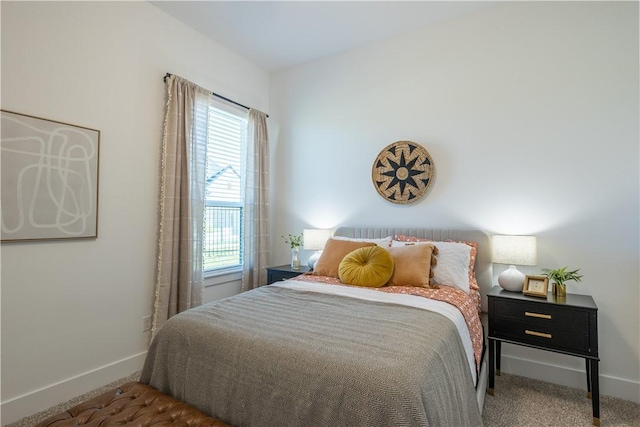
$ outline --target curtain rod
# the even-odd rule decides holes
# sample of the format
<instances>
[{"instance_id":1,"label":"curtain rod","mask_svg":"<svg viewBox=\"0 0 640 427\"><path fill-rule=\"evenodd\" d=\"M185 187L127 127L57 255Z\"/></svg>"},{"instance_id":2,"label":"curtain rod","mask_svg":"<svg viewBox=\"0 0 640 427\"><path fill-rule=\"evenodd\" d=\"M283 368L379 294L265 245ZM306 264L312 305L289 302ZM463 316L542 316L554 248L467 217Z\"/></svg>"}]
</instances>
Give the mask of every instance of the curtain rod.
<instances>
[{"instance_id":1,"label":"curtain rod","mask_svg":"<svg viewBox=\"0 0 640 427\"><path fill-rule=\"evenodd\" d=\"M250 111L251 107L246 106L214 92L210 91L210 94L228 102L238 106L246 109ZM172 74L170 73L166 73L163 79L163 80L166 84L168 78L172 76ZM266 115L267 119L269 116L267 113Z\"/></svg>"}]
</instances>

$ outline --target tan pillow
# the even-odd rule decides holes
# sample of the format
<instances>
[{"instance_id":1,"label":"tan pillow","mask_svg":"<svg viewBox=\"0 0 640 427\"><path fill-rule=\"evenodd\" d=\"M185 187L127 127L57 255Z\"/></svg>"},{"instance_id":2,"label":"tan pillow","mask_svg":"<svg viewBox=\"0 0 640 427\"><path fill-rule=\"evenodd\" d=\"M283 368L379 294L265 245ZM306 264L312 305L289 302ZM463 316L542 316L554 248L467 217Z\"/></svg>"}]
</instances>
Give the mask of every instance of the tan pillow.
<instances>
[{"instance_id":1,"label":"tan pillow","mask_svg":"<svg viewBox=\"0 0 640 427\"><path fill-rule=\"evenodd\" d=\"M388 249L392 256L394 261L394 272L388 283L389 286L397 286L430 287L430 281L431 259L434 246L429 244L421 244L419 245L413 245L394 247Z\"/></svg>"},{"instance_id":2,"label":"tan pillow","mask_svg":"<svg viewBox=\"0 0 640 427\"><path fill-rule=\"evenodd\" d=\"M425 244L426 240L422 241L398 241L394 240L392 243L392 247L399 247L406 246L421 245L428 244L433 246L431 257L431 261L430 263L432 268L430 270L430 277L432 280L432 284L434 284L433 280L434 276L434 268L437 264L437 260L438 248L435 243L426 243Z\"/></svg>"},{"instance_id":3,"label":"tan pillow","mask_svg":"<svg viewBox=\"0 0 640 427\"><path fill-rule=\"evenodd\" d=\"M339 266L344 257L353 251L360 248L372 246L376 246L375 243L360 242L329 239L326 244L322 253L314 269L314 274L317 275L333 277L339 277Z\"/></svg>"}]
</instances>

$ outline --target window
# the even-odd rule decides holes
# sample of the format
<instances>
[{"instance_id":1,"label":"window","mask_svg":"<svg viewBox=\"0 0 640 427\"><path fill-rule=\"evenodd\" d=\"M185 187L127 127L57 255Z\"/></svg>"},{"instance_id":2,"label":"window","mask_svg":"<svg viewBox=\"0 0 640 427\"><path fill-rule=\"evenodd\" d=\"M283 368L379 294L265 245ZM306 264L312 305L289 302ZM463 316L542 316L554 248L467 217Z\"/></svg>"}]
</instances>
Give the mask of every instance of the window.
<instances>
[{"instance_id":1,"label":"window","mask_svg":"<svg viewBox=\"0 0 640 427\"><path fill-rule=\"evenodd\" d=\"M203 263L205 272L214 272L242 267L243 258L243 194L241 174L243 169L244 149L246 145L247 125L246 112L236 110L223 104L213 103L209 107L209 122L207 138L207 168L205 186Z\"/></svg>"}]
</instances>

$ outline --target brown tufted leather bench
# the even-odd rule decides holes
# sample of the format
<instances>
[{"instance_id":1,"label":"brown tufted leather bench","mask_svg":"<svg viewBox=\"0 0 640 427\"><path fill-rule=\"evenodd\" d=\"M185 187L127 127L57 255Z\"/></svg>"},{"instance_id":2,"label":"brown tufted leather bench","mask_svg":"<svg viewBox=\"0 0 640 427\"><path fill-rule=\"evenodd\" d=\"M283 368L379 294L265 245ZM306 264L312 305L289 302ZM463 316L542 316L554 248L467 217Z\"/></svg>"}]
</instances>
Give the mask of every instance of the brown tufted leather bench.
<instances>
[{"instance_id":1,"label":"brown tufted leather bench","mask_svg":"<svg viewBox=\"0 0 640 427\"><path fill-rule=\"evenodd\" d=\"M160 392L150 386L135 382L130 382L78 405L62 413L55 415L40 423L35 427L67 427L80 425L102 427L126 425L139 427L156 426L212 427L230 427L226 423L210 417L197 409Z\"/></svg>"}]
</instances>

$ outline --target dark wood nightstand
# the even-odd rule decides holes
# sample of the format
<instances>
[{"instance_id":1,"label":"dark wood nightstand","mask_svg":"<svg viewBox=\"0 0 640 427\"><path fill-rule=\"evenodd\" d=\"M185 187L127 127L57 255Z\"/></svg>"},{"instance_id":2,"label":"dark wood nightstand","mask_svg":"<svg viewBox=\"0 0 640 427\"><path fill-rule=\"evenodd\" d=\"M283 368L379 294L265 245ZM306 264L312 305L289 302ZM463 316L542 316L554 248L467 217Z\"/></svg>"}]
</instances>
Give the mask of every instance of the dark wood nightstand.
<instances>
[{"instance_id":1,"label":"dark wood nightstand","mask_svg":"<svg viewBox=\"0 0 640 427\"><path fill-rule=\"evenodd\" d=\"M586 362L587 397L592 399L593 425L600 426L598 354L597 307L591 296L574 294L568 294L563 298L557 298L549 294L547 299L526 296L520 293L506 291L499 287L495 287L488 293L489 327L488 335L489 347L489 363L488 394L494 395L494 374L500 375L501 342L531 347L584 358Z\"/></svg>"},{"instance_id":2,"label":"dark wood nightstand","mask_svg":"<svg viewBox=\"0 0 640 427\"><path fill-rule=\"evenodd\" d=\"M310 267L301 265L299 270L293 270L290 265L283 265L279 266L267 267L268 281L268 285L278 281L285 280L292 278L310 271Z\"/></svg>"}]
</instances>

